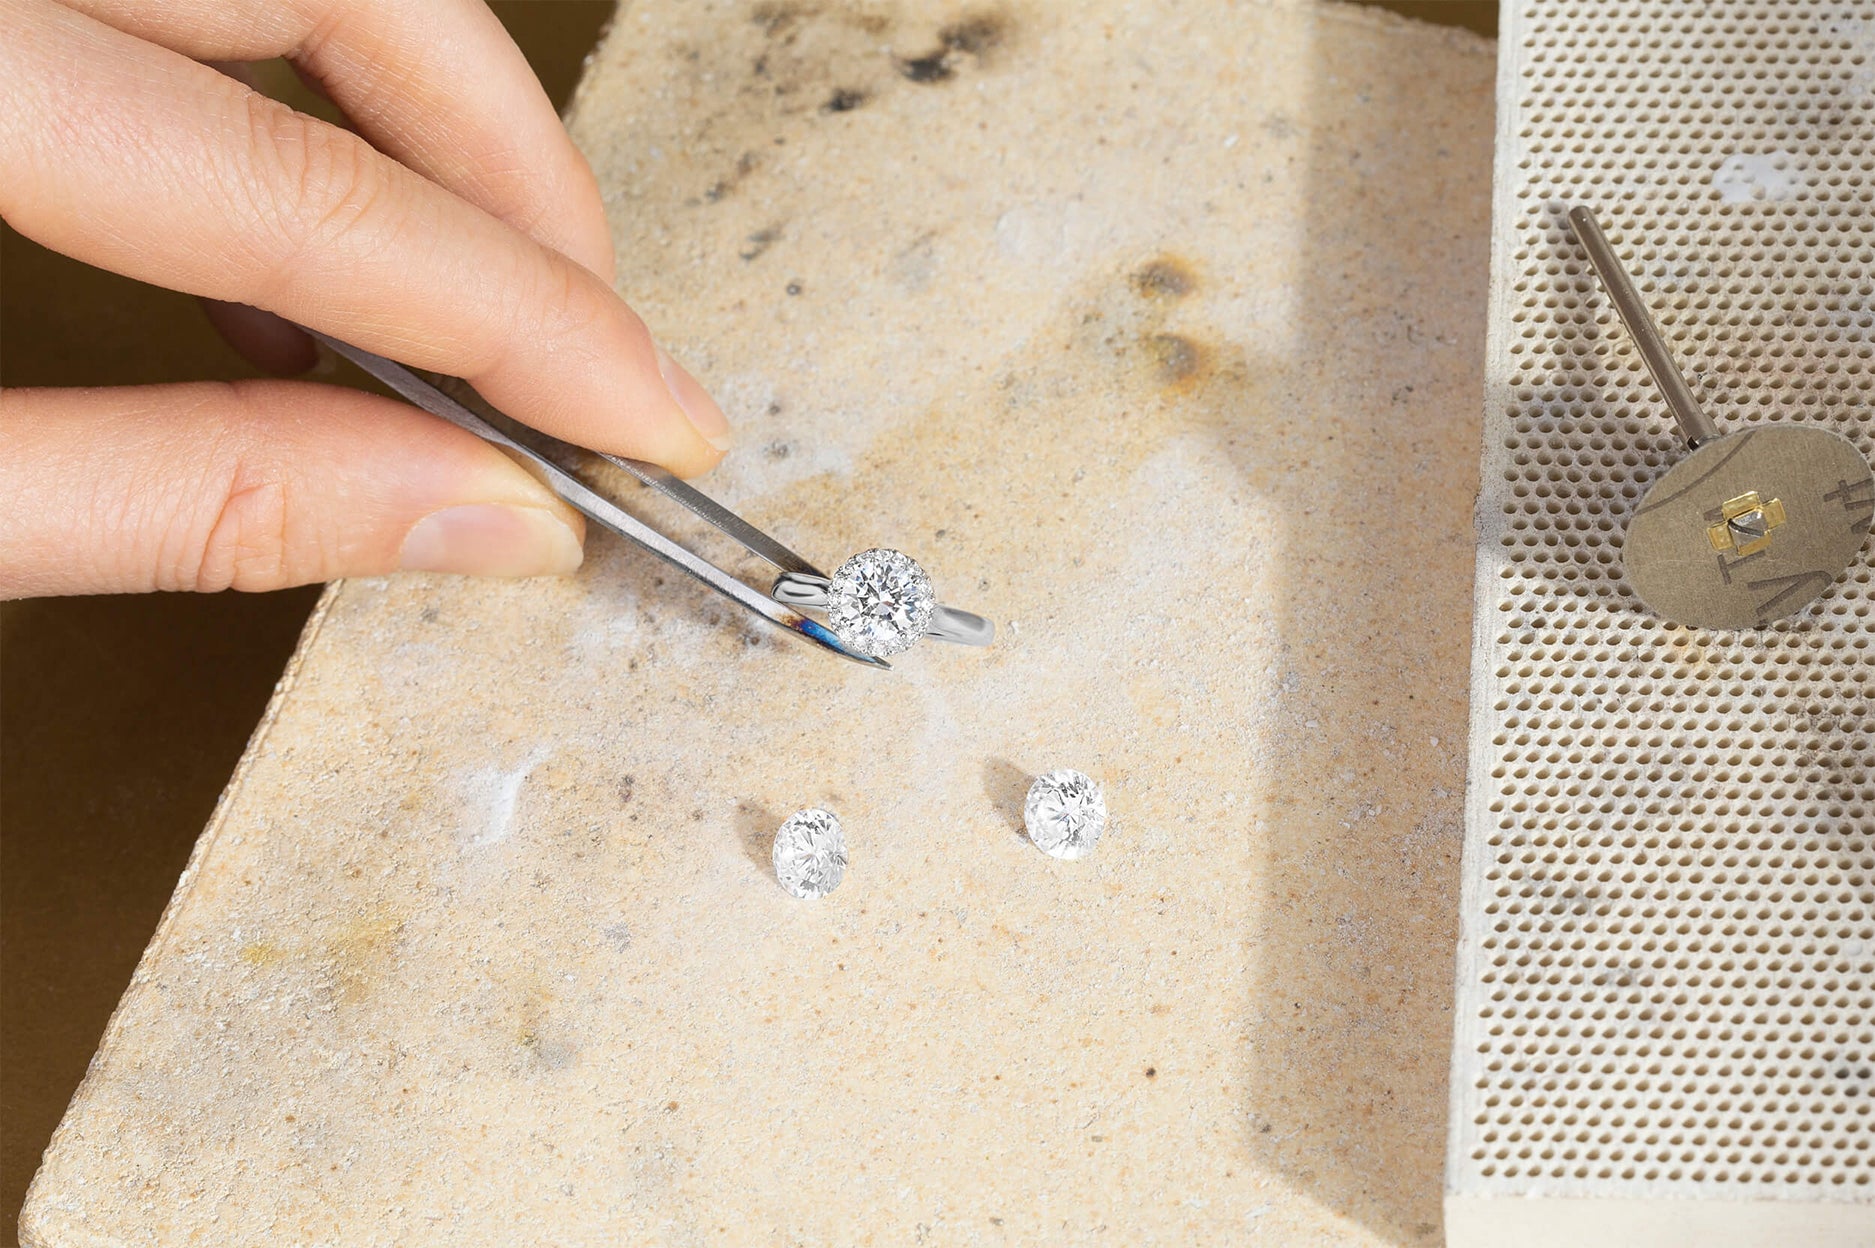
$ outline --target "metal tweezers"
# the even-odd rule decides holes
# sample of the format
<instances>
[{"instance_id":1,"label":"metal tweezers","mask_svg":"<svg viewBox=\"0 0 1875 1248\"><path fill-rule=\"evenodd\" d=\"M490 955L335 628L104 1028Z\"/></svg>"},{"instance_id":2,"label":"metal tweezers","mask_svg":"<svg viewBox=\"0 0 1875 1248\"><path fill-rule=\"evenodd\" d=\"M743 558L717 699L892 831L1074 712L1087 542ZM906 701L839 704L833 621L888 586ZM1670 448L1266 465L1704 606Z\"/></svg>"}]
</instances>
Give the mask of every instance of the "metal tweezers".
<instances>
[{"instance_id":1,"label":"metal tweezers","mask_svg":"<svg viewBox=\"0 0 1875 1248\"><path fill-rule=\"evenodd\" d=\"M829 628L795 609L795 604L824 606L828 577L796 553L665 470L648 462L580 448L514 422L514 434L504 431L401 364L313 330L305 332L423 410L516 455L537 472L554 493L597 524L633 542L764 619L848 660L875 668L890 668L884 660L849 649ZM596 454L720 530L779 570L773 596L759 591L653 529L589 487L555 460L575 462L581 453ZM953 608L939 608L927 635L971 645L987 645L995 631L988 620Z\"/></svg>"}]
</instances>

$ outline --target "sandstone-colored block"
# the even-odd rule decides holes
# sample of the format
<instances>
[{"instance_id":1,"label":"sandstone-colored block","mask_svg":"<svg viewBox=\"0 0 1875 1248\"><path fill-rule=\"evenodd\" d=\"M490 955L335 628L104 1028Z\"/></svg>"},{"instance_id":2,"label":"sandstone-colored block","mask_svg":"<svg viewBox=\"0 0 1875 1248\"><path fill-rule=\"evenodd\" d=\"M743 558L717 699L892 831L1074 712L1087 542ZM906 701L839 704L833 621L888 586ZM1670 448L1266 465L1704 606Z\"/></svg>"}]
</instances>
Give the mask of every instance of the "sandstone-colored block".
<instances>
[{"instance_id":1,"label":"sandstone-colored block","mask_svg":"<svg viewBox=\"0 0 1875 1248\"><path fill-rule=\"evenodd\" d=\"M36 1181L24 1227L34 1245L638 1243L1436 1243L1464 746L1492 99L1489 43L1357 9L1299 4L1012 4L984 9L660 3L631 5L594 58L570 122L609 199L624 291L737 418L742 442L706 488L824 565L879 543L919 557L947 600L1000 621L993 650L924 646L883 674L840 663L753 622L633 549L599 538L577 579L506 584L441 578L352 581L331 591L195 858ZM1103 781L1113 819L1091 859L1053 861L1019 832L1028 776L1068 765ZM768 874L769 834L804 805L840 813L852 866L828 899L796 902Z\"/></svg>"}]
</instances>

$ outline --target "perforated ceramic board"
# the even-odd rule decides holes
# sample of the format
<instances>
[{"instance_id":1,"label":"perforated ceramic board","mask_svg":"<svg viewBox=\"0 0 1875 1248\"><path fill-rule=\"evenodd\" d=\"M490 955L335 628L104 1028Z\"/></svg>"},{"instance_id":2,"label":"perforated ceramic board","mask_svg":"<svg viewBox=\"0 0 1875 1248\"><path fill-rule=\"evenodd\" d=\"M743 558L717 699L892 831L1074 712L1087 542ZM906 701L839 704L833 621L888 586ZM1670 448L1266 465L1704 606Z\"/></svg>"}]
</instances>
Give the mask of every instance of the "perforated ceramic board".
<instances>
[{"instance_id":1,"label":"perforated ceramic board","mask_svg":"<svg viewBox=\"0 0 1875 1248\"><path fill-rule=\"evenodd\" d=\"M1508 0L1502 28L1491 330L1487 373L1466 865L1447 1180L1447 1234L1451 1245L1875 1244L1875 583L1869 542L1848 575L1802 615L1763 630L1717 633L1670 626L1649 615L1622 580L1622 531L1640 497L1684 449L1562 216L1572 201L1594 206L1713 416L1729 431L1776 422L1820 424L1875 452L1875 7L1866 3ZM1847 497L1843 521L1866 520L1875 500Z\"/></svg>"}]
</instances>

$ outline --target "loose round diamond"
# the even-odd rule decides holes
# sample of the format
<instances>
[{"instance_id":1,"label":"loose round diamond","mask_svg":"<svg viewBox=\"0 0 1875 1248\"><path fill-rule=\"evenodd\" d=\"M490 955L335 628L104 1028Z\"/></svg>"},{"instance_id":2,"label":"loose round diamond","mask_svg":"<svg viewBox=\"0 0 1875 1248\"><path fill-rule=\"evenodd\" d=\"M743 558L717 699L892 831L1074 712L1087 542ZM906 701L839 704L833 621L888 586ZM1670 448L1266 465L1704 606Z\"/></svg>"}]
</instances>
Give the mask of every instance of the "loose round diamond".
<instances>
[{"instance_id":1,"label":"loose round diamond","mask_svg":"<svg viewBox=\"0 0 1875 1248\"><path fill-rule=\"evenodd\" d=\"M841 565L829 580L827 617L840 642L859 654L881 658L906 650L925 633L937 605L930 579L917 563L901 553L887 549L870 549L854 556Z\"/></svg>"},{"instance_id":2,"label":"loose round diamond","mask_svg":"<svg viewBox=\"0 0 1875 1248\"><path fill-rule=\"evenodd\" d=\"M1038 777L1029 788L1024 811L1025 826L1030 839L1044 852L1061 859L1079 859L1091 853L1105 826L1107 813L1103 795L1096 783L1083 773L1063 768Z\"/></svg>"},{"instance_id":3,"label":"loose round diamond","mask_svg":"<svg viewBox=\"0 0 1875 1248\"><path fill-rule=\"evenodd\" d=\"M776 833L772 853L775 872L781 885L796 898L817 899L830 893L842 880L847 864L847 857L841 825L837 817L824 809L810 808L792 815Z\"/></svg>"}]
</instances>

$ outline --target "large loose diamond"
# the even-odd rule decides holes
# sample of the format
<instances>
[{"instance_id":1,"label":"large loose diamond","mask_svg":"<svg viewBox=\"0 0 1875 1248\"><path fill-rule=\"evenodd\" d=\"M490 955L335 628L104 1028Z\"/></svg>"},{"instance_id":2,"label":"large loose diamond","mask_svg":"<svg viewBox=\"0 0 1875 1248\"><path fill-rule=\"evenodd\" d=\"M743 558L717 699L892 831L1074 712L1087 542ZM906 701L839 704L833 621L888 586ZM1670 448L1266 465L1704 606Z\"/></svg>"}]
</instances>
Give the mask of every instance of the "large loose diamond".
<instances>
[{"instance_id":1,"label":"large loose diamond","mask_svg":"<svg viewBox=\"0 0 1875 1248\"><path fill-rule=\"evenodd\" d=\"M842 827L837 817L824 809L810 808L796 813L784 823L775 836L772 853L774 867L778 880L787 891L798 898L817 899L830 893L842 880L847 863Z\"/></svg>"},{"instance_id":2,"label":"large loose diamond","mask_svg":"<svg viewBox=\"0 0 1875 1248\"><path fill-rule=\"evenodd\" d=\"M854 556L841 565L829 580L827 617L840 641L856 653L879 658L905 651L923 635L937 606L930 579L915 561L892 549L870 549Z\"/></svg>"},{"instance_id":3,"label":"large loose diamond","mask_svg":"<svg viewBox=\"0 0 1875 1248\"><path fill-rule=\"evenodd\" d=\"M1038 777L1029 788L1024 811L1025 826L1030 839L1044 852L1061 859L1079 859L1091 853L1105 826L1107 814L1104 798L1098 786L1085 773L1063 768Z\"/></svg>"}]
</instances>

